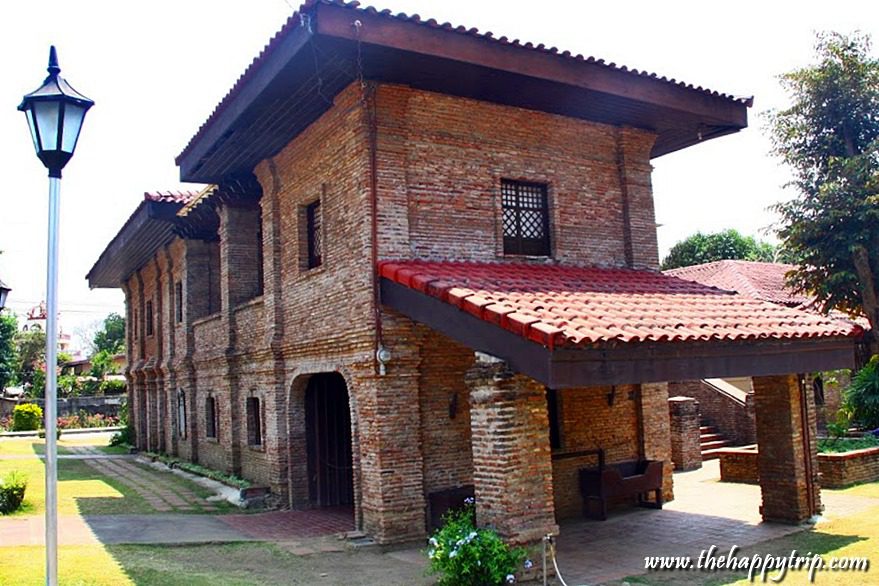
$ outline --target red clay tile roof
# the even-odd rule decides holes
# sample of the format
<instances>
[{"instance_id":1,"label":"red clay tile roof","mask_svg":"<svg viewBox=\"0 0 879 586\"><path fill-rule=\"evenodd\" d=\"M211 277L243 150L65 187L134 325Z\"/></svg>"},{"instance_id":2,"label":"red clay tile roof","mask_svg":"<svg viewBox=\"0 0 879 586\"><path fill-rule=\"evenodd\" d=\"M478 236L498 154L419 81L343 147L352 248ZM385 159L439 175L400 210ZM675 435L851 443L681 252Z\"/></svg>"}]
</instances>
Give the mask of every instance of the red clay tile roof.
<instances>
[{"instance_id":1,"label":"red clay tile roof","mask_svg":"<svg viewBox=\"0 0 879 586\"><path fill-rule=\"evenodd\" d=\"M464 26L455 26L447 22L440 24L434 19L423 20L418 14L408 15L402 12L394 14L388 9L380 11L370 6L360 9L360 2L340 0L305 0L298 10L292 14L281 28L245 70L186 146L177 157L177 164L186 155L197 140L237 93L241 91L260 64L281 43L285 36L297 27L302 25L302 16L318 4L335 5L369 14L377 14L391 19L418 24L425 27L445 30L482 39L499 44L518 46L539 52L547 53L575 61L583 61L604 66L611 70L628 73L634 76L654 79L676 86L708 95L741 103L749 107L753 106L753 97L739 97L698 86L654 73L627 67L592 56L575 55L568 51L561 51L557 48L513 39L503 36L496 39L491 31L481 32L476 28L468 28Z\"/></svg>"},{"instance_id":2,"label":"red clay tile roof","mask_svg":"<svg viewBox=\"0 0 879 586\"><path fill-rule=\"evenodd\" d=\"M813 299L807 295L794 293L791 289L785 286L786 273L794 269L793 265L779 263L757 262L738 260L723 260L665 271L669 275L726 290L734 291L752 298L790 306L808 305Z\"/></svg>"},{"instance_id":3,"label":"red clay tile roof","mask_svg":"<svg viewBox=\"0 0 879 586\"><path fill-rule=\"evenodd\" d=\"M158 191L154 192L144 192L144 200L162 203L179 203L184 205L188 203L201 193L200 191Z\"/></svg>"},{"instance_id":4,"label":"red clay tile roof","mask_svg":"<svg viewBox=\"0 0 879 586\"><path fill-rule=\"evenodd\" d=\"M384 261L379 266L379 276L453 305L464 311L548 347L641 342L721 341L847 337L859 337L863 331L859 326L816 314L761 301L659 273L616 268L572 267L542 265L411 261Z\"/></svg>"}]
</instances>

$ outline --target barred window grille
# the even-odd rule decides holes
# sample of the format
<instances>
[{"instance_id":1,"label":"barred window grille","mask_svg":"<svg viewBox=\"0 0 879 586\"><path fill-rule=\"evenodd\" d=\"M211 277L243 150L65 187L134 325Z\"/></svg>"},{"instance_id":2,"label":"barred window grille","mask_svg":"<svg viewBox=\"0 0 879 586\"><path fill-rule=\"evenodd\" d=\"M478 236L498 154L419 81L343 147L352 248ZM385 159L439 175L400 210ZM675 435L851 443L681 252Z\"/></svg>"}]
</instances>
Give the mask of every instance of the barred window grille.
<instances>
[{"instance_id":1,"label":"barred window grille","mask_svg":"<svg viewBox=\"0 0 879 586\"><path fill-rule=\"evenodd\" d=\"M308 255L308 268L314 268L322 264L322 252L323 244L320 205L319 200L309 204L306 208L306 224Z\"/></svg>"},{"instance_id":2,"label":"barred window grille","mask_svg":"<svg viewBox=\"0 0 879 586\"><path fill-rule=\"evenodd\" d=\"M151 337L154 333L154 327L153 323L154 319L152 301L146 301L146 335Z\"/></svg>"},{"instance_id":3,"label":"barred window grille","mask_svg":"<svg viewBox=\"0 0 879 586\"><path fill-rule=\"evenodd\" d=\"M183 323L183 289L182 282L178 281L175 285L175 315L176 323Z\"/></svg>"},{"instance_id":4,"label":"barred window grille","mask_svg":"<svg viewBox=\"0 0 879 586\"><path fill-rule=\"evenodd\" d=\"M248 445L255 446L261 446L262 442L262 427L260 401L258 397L248 397L246 400L246 415L247 427Z\"/></svg>"},{"instance_id":5,"label":"barred window grille","mask_svg":"<svg viewBox=\"0 0 879 586\"><path fill-rule=\"evenodd\" d=\"M507 180L503 180L501 185L502 195L504 254L543 256L550 256L549 218L547 188L545 184Z\"/></svg>"}]
</instances>

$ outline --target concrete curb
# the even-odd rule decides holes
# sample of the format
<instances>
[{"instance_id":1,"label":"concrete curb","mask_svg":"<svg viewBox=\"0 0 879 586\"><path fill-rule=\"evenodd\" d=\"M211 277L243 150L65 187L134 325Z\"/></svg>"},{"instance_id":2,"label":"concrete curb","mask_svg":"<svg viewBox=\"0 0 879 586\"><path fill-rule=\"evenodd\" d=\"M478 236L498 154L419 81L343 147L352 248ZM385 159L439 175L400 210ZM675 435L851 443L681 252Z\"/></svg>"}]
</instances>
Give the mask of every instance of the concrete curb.
<instances>
[{"instance_id":1,"label":"concrete curb","mask_svg":"<svg viewBox=\"0 0 879 586\"><path fill-rule=\"evenodd\" d=\"M95 433L117 432L126 429L122 426L114 426L110 427L88 428L74 428L61 430L61 435L73 435ZM5 432L0 432L0 438L26 438L31 437L38 438L40 430L35 430L31 431Z\"/></svg>"}]
</instances>

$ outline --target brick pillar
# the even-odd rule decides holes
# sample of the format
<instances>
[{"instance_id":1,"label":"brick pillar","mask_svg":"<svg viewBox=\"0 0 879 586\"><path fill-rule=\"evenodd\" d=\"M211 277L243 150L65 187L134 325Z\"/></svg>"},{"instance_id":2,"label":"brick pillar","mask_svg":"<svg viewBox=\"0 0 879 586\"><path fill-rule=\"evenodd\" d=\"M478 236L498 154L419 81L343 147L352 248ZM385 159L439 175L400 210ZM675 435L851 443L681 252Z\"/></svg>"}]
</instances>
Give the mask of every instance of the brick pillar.
<instances>
[{"instance_id":1,"label":"brick pillar","mask_svg":"<svg viewBox=\"0 0 879 586\"><path fill-rule=\"evenodd\" d=\"M557 533L553 497L552 470L548 415L544 387L535 381L511 371L505 361L477 352L475 364L468 372L466 378L470 390L473 469L478 525L494 528L506 541L519 544L535 543L548 533Z\"/></svg>"},{"instance_id":2,"label":"brick pillar","mask_svg":"<svg viewBox=\"0 0 879 586\"><path fill-rule=\"evenodd\" d=\"M818 477L815 412L813 398L802 392L796 375L755 377L754 381L758 451L758 470L762 496L761 514L764 520L789 523L801 523L820 511L820 493ZM804 444L804 432L811 441ZM807 418L803 418L803 406L807 411Z\"/></svg>"},{"instance_id":3,"label":"brick pillar","mask_svg":"<svg viewBox=\"0 0 879 586\"><path fill-rule=\"evenodd\" d=\"M663 461L663 500L668 501L673 500L673 467L671 456L670 422L668 415L668 383L646 383L641 385L638 395L639 416L641 423L641 455L646 459Z\"/></svg>"},{"instance_id":4,"label":"brick pillar","mask_svg":"<svg viewBox=\"0 0 879 586\"><path fill-rule=\"evenodd\" d=\"M695 399L681 396L668 399L670 423L671 458L677 471L685 471L701 468L702 464L700 441L700 428L699 405Z\"/></svg>"},{"instance_id":5,"label":"brick pillar","mask_svg":"<svg viewBox=\"0 0 879 586\"><path fill-rule=\"evenodd\" d=\"M383 329L392 357L384 376L377 373L371 356L351 369L351 379L348 383L349 399L353 404L356 417L352 417L352 434L355 447L359 449L362 527L380 543L402 542L426 537L426 501L425 497L419 392L420 336L414 322L397 314L383 313ZM358 458L354 456L355 469Z\"/></svg>"}]
</instances>

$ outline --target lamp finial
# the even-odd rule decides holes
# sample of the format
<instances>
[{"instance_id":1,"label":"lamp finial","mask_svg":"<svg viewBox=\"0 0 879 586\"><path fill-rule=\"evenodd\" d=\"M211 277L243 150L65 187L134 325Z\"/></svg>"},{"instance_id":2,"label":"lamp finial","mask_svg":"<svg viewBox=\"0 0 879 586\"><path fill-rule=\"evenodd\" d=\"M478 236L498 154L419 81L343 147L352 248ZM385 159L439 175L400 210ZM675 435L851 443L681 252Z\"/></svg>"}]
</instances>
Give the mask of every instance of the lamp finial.
<instances>
[{"instance_id":1,"label":"lamp finial","mask_svg":"<svg viewBox=\"0 0 879 586\"><path fill-rule=\"evenodd\" d=\"M47 70L50 75L56 75L60 72L60 68L58 62L57 53L56 49L54 45L50 46L49 64Z\"/></svg>"}]
</instances>

